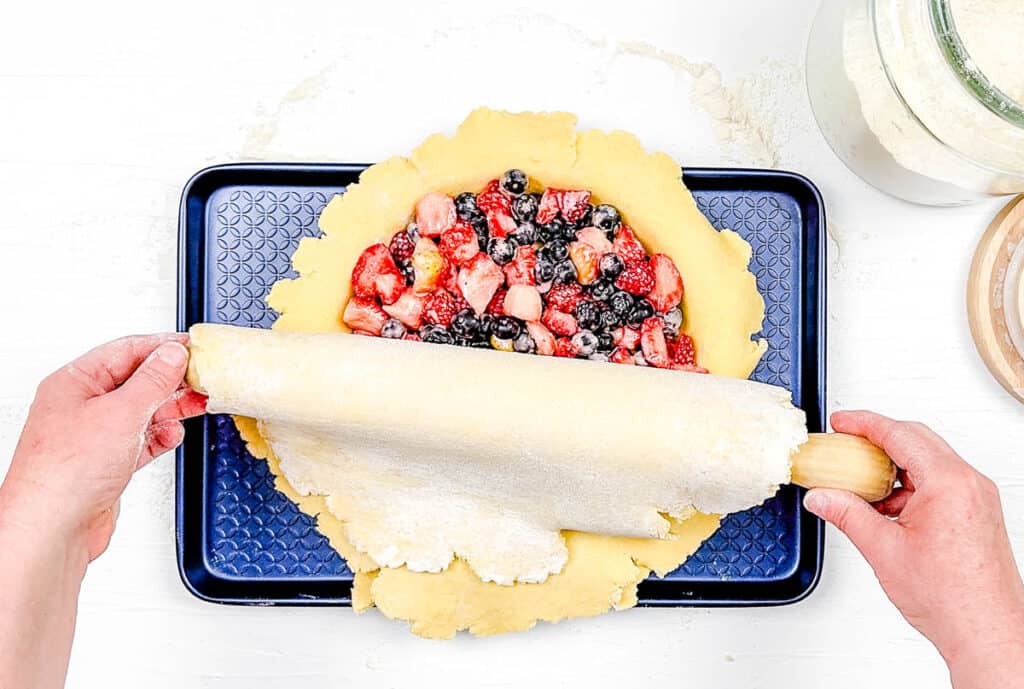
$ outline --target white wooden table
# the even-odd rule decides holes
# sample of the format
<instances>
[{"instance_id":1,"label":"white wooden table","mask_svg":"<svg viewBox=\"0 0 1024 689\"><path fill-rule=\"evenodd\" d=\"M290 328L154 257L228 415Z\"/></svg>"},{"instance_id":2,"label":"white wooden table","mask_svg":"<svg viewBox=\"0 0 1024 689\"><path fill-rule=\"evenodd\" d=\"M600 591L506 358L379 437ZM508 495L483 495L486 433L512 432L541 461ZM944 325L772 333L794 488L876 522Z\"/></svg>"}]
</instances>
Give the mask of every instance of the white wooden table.
<instances>
[{"instance_id":1,"label":"white wooden table","mask_svg":"<svg viewBox=\"0 0 1024 689\"><path fill-rule=\"evenodd\" d=\"M802 54L817 0L774 3L635 0L625 3L550 0L541 12L513 2L186 2L169 3L15 4L0 27L0 232L3 384L0 388L0 471L7 465L38 378L90 345L128 333L174 328L177 204L183 181L205 164L243 160L372 161L407 151L429 132L451 127L480 103L510 109L564 109L579 113L584 126L626 129L689 165L774 165L802 172L817 182L827 200L829 219L829 391L831 408L867 407L928 422L1001 485L1014 545L1024 555L1024 471L1015 451L1024 444L1020 407L991 380L972 346L965 317L964 288L971 251L998 204L940 210L904 205L865 186L834 157L817 131L804 93ZM487 640L421 641L374 612L357 617L349 609L227 608L196 601L177 580L172 522L172 458L167 456L136 476L125 497L119 528L110 551L90 569L83 592L69 687L227 687L585 686L861 687L885 677L885 685L942 686L946 680L940 657L891 608L866 565L841 535L829 531L823 582L807 601L787 608L742 610L635 610ZM718 122L692 84L713 85L716 68L731 99Z\"/></svg>"}]
</instances>

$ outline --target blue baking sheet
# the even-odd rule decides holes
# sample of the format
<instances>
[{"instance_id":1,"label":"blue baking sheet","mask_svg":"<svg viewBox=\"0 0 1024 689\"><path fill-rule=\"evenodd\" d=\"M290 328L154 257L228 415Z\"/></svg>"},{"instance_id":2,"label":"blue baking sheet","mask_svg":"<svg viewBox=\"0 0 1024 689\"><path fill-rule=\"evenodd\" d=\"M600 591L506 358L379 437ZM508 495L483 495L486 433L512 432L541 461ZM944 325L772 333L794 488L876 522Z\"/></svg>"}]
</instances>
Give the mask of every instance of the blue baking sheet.
<instances>
[{"instance_id":1,"label":"blue baking sheet","mask_svg":"<svg viewBox=\"0 0 1024 689\"><path fill-rule=\"evenodd\" d=\"M189 422L186 439L177 456L176 521L179 568L185 585L200 598L218 602L265 604L349 604L352 573L315 527L315 522L275 489L265 462L250 457L229 416L213 415ZM268 329L276 317L264 301L270 286L281 277L294 277L289 261L301 238L318 236L317 217L328 201L356 179L364 165L247 164L218 166L198 172L186 185L181 204L179 270L179 328L203 321ZM820 195L811 183L799 175L775 170L685 169L683 175L700 208L716 228L734 229L754 247L751 267L767 306L762 335L769 347L752 377L791 390L795 402L807 412L810 431L824 429L825 361L823 250L824 211ZM799 489L787 486L762 506L724 518L722 528L677 570L662 579L651 578L640 586L641 605L769 605L795 602L808 594L817 582L822 560L823 530L821 522L801 509Z\"/></svg>"}]
</instances>

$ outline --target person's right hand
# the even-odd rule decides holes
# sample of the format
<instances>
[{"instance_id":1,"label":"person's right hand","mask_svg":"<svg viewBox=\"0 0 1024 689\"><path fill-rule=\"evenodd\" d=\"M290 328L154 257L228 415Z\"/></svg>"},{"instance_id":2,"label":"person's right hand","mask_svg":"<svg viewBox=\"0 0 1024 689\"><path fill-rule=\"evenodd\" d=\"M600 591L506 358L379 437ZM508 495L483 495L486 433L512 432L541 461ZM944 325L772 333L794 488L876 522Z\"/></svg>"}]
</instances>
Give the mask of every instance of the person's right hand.
<instances>
[{"instance_id":1,"label":"person's right hand","mask_svg":"<svg viewBox=\"0 0 1024 689\"><path fill-rule=\"evenodd\" d=\"M915 628L932 641L949 664L954 685L959 688L1017 686L1024 676L1024 588L1010 546L996 485L957 455L941 438L922 424L896 421L870 412L837 412L831 419L835 431L862 436L884 449L900 468L901 487L883 501L873 506L845 490L814 489L805 496L805 507L842 530L869 562L888 597Z\"/></svg>"}]
</instances>

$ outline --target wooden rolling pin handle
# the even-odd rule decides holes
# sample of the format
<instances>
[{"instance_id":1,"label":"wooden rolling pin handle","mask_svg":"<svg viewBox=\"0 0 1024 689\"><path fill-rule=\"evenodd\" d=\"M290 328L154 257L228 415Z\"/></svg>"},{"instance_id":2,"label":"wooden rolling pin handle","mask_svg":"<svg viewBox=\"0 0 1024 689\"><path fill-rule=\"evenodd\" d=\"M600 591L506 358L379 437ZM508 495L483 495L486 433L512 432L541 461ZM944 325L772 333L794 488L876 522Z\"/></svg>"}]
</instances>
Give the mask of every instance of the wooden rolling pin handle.
<instances>
[{"instance_id":1,"label":"wooden rolling pin handle","mask_svg":"<svg viewBox=\"0 0 1024 689\"><path fill-rule=\"evenodd\" d=\"M808 442L800 446L791 459L792 483L808 488L836 488L850 491L870 502L879 501L891 494L895 482L897 469L895 465L884 451L861 437L839 433L810 434Z\"/></svg>"}]
</instances>

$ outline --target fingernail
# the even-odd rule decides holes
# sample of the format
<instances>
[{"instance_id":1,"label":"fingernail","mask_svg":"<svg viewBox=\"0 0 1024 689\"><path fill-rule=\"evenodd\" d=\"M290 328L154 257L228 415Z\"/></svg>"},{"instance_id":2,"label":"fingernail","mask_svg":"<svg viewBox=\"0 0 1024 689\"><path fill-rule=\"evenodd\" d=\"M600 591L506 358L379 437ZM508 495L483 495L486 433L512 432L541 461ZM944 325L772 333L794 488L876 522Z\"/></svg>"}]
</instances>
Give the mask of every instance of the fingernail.
<instances>
[{"instance_id":1,"label":"fingernail","mask_svg":"<svg viewBox=\"0 0 1024 689\"><path fill-rule=\"evenodd\" d=\"M827 501L827 498L816 491L810 490L804 497L803 503L805 508L809 511L819 516L824 509Z\"/></svg>"},{"instance_id":2,"label":"fingernail","mask_svg":"<svg viewBox=\"0 0 1024 689\"><path fill-rule=\"evenodd\" d=\"M160 345L155 352L156 357L165 363L173 367L179 367L184 366L188 358L188 353L186 349L181 343L171 342Z\"/></svg>"}]
</instances>

